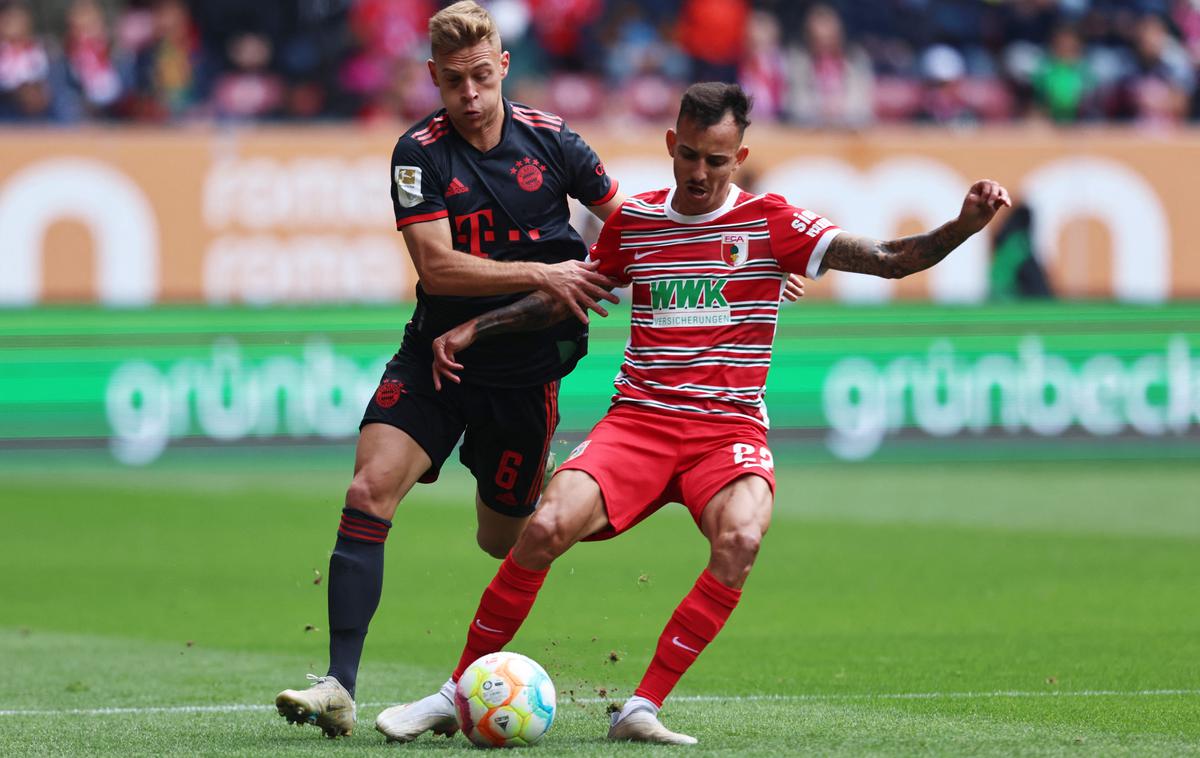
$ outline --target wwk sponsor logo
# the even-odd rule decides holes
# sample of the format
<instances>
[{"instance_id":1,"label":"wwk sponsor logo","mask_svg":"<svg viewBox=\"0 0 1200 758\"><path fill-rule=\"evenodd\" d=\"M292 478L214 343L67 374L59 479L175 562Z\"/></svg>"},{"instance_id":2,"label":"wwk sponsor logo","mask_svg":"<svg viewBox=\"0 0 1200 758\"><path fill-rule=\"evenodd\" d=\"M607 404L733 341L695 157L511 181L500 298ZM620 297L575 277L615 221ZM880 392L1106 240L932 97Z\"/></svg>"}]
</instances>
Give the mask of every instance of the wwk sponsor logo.
<instances>
[{"instance_id":1,"label":"wwk sponsor logo","mask_svg":"<svg viewBox=\"0 0 1200 758\"><path fill-rule=\"evenodd\" d=\"M654 312L652 327L701 327L727 325L731 323L730 305L722 293L728 279L698 278L650 281L651 306Z\"/></svg>"}]
</instances>

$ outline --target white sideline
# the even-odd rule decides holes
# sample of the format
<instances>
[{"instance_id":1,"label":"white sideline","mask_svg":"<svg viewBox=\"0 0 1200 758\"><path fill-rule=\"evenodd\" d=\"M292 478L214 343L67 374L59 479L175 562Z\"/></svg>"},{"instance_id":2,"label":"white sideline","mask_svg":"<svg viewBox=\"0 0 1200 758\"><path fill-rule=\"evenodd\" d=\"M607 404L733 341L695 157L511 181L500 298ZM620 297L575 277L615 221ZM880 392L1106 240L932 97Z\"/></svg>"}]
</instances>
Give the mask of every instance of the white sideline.
<instances>
[{"instance_id":1,"label":"white sideline","mask_svg":"<svg viewBox=\"0 0 1200 758\"><path fill-rule=\"evenodd\" d=\"M903 693L807 694L781 695L776 694L744 695L696 695L671 697L671 702L785 701L831 702L844 701L952 699L1068 697L1129 697L1200 696L1200 689L1152 689L1127 691L1115 690L1038 691L1005 690L985 692L925 692ZM0 709L0 716L121 715L167 713L227 713L274 710L274 706L262 704L225 704L217 705L119 707L84 709ZM578 703L602 703L618 699L586 697L566 700ZM364 708L390 706L393 702L370 702L358 704Z\"/></svg>"}]
</instances>

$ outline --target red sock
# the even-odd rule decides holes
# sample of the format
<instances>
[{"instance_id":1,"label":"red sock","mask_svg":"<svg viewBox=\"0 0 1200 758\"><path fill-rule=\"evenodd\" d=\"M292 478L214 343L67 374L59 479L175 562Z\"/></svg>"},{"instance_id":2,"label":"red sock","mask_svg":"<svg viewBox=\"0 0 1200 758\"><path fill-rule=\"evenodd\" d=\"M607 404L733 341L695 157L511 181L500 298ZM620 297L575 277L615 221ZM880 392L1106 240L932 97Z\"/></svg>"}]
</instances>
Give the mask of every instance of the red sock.
<instances>
[{"instance_id":1,"label":"red sock","mask_svg":"<svg viewBox=\"0 0 1200 758\"><path fill-rule=\"evenodd\" d=\"M452 680L457 681L472 662L483 655L499 651L513 638L527 616L549 569L537 571L524 568L517 564L510 553L502 563L498 572L484 592L478 609L469 628L465 647L459 662L452 675Z\"/></svg>"},{"instance_id":2,"label":"red sock","mask_svg":"<svg viewBox=\"0 0 1200 758\"><path fill-rule=\"evenodd\" d=\"M742 591L722 584L706 568L691 590L675 610L660 637L655 654L642 680L634 694L647 699L660 706L683 674L693 663L708 643L714 639L738 603Z\"/></svg>"}]
</instances>

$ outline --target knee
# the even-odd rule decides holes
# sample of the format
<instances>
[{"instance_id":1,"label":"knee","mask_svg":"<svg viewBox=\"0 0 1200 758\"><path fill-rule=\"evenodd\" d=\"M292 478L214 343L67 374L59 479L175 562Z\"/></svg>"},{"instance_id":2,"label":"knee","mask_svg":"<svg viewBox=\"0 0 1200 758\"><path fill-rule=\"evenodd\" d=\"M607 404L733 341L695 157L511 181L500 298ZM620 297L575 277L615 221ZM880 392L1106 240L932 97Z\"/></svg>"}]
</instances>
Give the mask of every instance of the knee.
<instances>
[{"instance_id":1,"label":"knee","mask_svg":"<svg viewBox=\"0 0 1200 758\"><path fill-rule=\"evenodd\" d=\"M763 535L761 531L752 527L743 527L731 531L722 536L721 542L725 550L733 559L749 564L753 563L759 551Z\"/></svg>"},{"instance_id":2,"label":"knee","mask_svg":"<svg viewBox=\"0 0 1200 758\"><path fill-rule=\"evenodd\" d=\"M515 544L517 534L492 534L486 533L482 530L477 530L477 545L486 553L495 559L504 559Z\"/></svg>"},{"instance_id":3,"label":"knee","mask_svg":"<svg viewBox=\"0 0 1200 758\"><path fill-rule=\"evenodd\" d=\"M721 534L713 545L713 562L723 576L717 577L732 586L739 586L745 579L754 563L762 542L763 533L760 529L748 526L729 530Z\"/></svg>"},{"instance_id":4,"label":"knee","mask_svg":"<svg viewBox=\"0 0 1200 758\"><path fill-rule=\"evenodd\" d=\"M345 499L345 505L373 516L384 519L391 519L395 509L395 504L385 502L378 489L372 486L368 478L361 476L356 476L347 489Z\"/></svg>"},{"instance_id":5,"label":"knee","mask_svg":"<svg viewBox=\"0 0 1200 758\"><path fill-rule=\"evenodd\" d=\"M548 508L545 503L529 522L517 543L519 555L517 560L527 568L536 569L547 567L558 557L564 553L571 543L571 535L568 534L563 521L556 517L553 508Z\"/></svg>"}]
</instances>

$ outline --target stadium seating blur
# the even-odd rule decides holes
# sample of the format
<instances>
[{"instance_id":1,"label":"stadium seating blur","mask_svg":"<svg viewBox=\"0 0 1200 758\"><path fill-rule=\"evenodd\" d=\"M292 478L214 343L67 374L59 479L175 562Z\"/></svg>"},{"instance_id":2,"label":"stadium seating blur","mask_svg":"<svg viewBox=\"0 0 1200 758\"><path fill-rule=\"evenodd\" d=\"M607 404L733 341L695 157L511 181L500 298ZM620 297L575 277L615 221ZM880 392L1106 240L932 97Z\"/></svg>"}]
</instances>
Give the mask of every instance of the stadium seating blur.
<instances>
[{"instance_id":1,"label":"stadium seating blur","mask_svg":"<svg viewBox=\"0 0 1200 758\"><path fill-rule=\"evenodd\" d=\"M701 79L738 80L757 97L756 119L813 127L857 129L875 122L991 123L1029 120L1134 122L1162 126L1200 118L1195 74L1200 57L1200 5L1190 0L1024 0L965 2L958 0L831 0L825 3L777 0L492 0L488 3L514 56L508 94L578 119L657 121L685 83ZM436 108L436 93L424 86L427 18L444 3L426 0L0 0L0 120L8 122L382 120L408 122Z\"/></svg>"}]
</instances>

